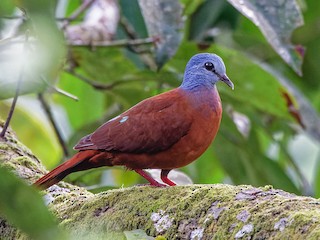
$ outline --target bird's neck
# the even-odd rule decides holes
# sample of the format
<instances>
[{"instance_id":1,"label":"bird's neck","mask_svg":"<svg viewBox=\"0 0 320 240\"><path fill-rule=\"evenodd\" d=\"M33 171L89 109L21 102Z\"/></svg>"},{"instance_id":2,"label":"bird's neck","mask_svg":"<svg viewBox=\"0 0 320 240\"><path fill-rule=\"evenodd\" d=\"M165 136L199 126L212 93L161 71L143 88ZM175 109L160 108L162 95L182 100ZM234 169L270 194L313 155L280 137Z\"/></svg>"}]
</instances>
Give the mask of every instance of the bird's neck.
<instances>
[{"instance_id":1,"label":"bird's neck","mask_svg":"<svg viewBox=\"0 0 320 240\"><path fill-rule=\"evenodd\" d=\"M190 104L192 106L200 113L205 115L208 114L208 111L212 111L217 112L215 113L221 112L221 102L219 94L215 85L209 87L205 86L204 86L191 89L184 89L180 86L180 90L184 93Z\"/></svg>"},{"instance_id":2,"label":"bird's neck","mask_svg":"<svg viewBox=\"0 0 320 240\"><path fill-rule=\"evenodd\" d=\"M187 91L200 91L204 89L204 88L211 89L213 88L213 86L211 82L207 79L194 73L190 73L188 72L184 75L187 75L184 79L180 87L181 88Z\"/></svg>"}]
</instances>

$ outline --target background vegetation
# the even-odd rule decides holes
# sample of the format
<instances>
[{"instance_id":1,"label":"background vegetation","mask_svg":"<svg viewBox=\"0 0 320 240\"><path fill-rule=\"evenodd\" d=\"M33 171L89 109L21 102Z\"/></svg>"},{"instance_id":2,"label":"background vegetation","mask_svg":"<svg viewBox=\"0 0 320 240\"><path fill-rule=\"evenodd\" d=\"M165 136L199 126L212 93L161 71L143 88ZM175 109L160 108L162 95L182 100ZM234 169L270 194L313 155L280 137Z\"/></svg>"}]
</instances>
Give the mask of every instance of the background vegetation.
<instances>
[{"instance_id":1,"label":"background vegetation","mask_svg":"<svg viewBox=\"0 0 320 240\"><path fill-rule=\"evenodd\" d=\"M320 5L314 0L305 1L283 0L262 1L208 0L155 1L151 3L147 1L120 0L116 1L32 1L4 1L0 3L0 100L0 118L6 118L18 85L20 95L11 125L23 143L31 149L50 170L73 154L72 147L80 138L96 129L99 125L146 98L178 86L181 82L185 65L191 56L200 52L211 52L220 55L225 61L228 75L235 84L234 92L222 84L218 86L224 109L222 124L218 135L209 150L195 162L181 170L196 183L216 183L249 184L256 186L270 184L277 188L303 195L320 196L320 169L319 160L320 122L318 115L320 104L319 86L320 72L318 65L320 61ZM95 192L115 187L128 186L143 182L139 176L120 167L75 173L66 180L84 186L88 186ZM7 206L4 199L2 205Z\"/></svg>"}]
</instances>

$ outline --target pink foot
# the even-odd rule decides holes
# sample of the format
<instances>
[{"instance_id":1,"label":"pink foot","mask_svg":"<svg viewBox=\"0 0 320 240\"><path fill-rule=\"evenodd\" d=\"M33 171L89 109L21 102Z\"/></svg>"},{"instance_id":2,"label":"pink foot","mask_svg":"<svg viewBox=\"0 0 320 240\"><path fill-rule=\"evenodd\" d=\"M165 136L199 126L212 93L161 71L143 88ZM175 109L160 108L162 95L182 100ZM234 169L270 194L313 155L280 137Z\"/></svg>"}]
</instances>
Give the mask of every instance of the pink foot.
<instances>
[{"instance_id":1,"label":"pink foot","mask_svg":"<svg viewBox=\"0 0 320 240\"><path fill-rule=\"evenodd\" d=\"M171 169L169 170L162 170L161 173L161 179L162 181L170 186L176 186L176 183L172 182L168 177L167 175L168 175L171 170Z\"/></svg>"},{"instance_id":2,"label":"pink foot","mask_svg":"<svg viewBox=\"0 0 320 240\"><path fill-rule=\"evenodd\" d=\"M153 187L167 187L167 185L163 184L160 183L150 176L148 173L141 169L134 169L134 171L135 171L140 175L146 179L150 184L145 184L148 185L149 185Z\"/></svg>"}]
</instances>

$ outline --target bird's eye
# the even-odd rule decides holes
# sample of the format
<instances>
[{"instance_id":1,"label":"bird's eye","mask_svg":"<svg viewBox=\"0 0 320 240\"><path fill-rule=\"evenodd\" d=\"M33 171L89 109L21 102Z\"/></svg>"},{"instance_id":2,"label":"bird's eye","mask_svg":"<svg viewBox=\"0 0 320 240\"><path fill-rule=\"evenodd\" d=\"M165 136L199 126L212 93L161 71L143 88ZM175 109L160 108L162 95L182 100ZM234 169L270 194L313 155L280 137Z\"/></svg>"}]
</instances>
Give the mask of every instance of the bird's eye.
<instances>
[{"instance_id":1,"label":"bird's eye","mask_svg":"<svg viewBox=\"0 0 320 240\"><path fill-rule=\"evenodd\" d=\"M214 66L212 62L206 62L204 65L204 67L207 69L205 70L212 71L214 70Z\"/></svg>"}]
</instances>

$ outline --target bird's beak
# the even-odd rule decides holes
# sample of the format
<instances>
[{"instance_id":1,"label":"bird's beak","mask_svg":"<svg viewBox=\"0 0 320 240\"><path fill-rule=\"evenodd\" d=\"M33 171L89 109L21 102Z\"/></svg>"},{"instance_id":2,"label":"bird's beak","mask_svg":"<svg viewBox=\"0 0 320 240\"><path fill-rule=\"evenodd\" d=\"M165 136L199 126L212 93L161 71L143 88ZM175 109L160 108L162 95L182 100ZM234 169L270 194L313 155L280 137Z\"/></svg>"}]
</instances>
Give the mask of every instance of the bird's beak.
<instances>
[{"instance_id":1,"label":"bird's beak","mask_svg":"<svg viewBox=\"0 0 320 240\"><path fill-rule=\"evenodd\" d=\"M233 90L234 90L234 84L233 83L226 74L219 76L221 81L225 83Z\"/></svg>"}]
</instances>

